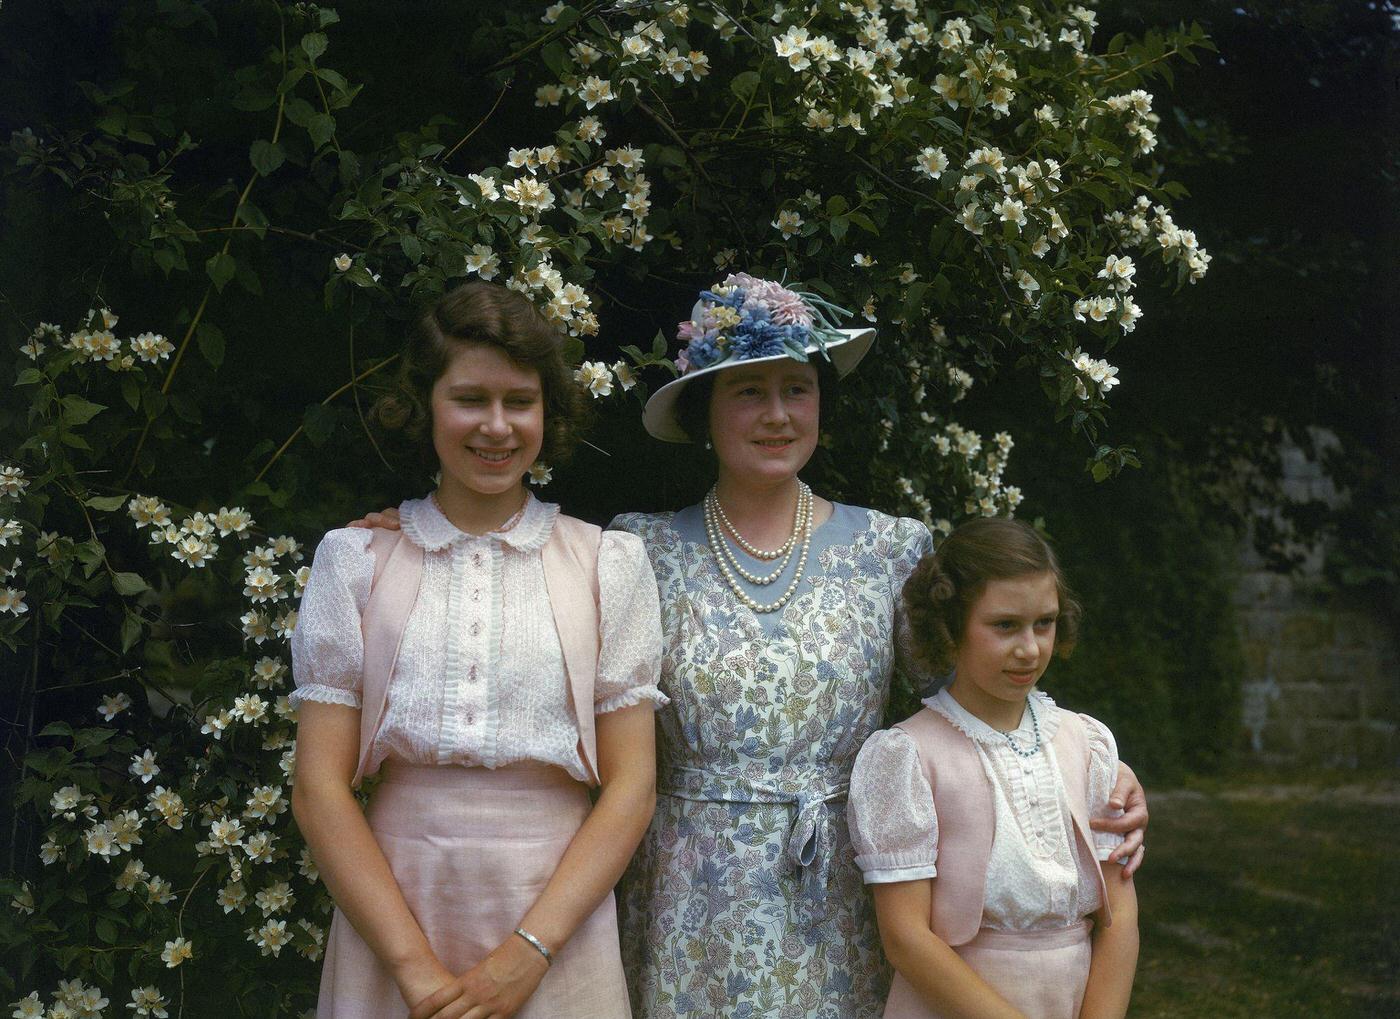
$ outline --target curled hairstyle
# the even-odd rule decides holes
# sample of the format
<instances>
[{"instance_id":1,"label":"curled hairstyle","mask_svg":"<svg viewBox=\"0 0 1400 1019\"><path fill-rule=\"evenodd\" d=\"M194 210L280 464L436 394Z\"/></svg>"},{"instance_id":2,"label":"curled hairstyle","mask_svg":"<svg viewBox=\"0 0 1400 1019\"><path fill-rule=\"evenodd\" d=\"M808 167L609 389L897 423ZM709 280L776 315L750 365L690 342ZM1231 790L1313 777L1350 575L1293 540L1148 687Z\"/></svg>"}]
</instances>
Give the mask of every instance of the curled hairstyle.
<instances>
[{"instance_id":1,"label":"curled hairstyle","mask_svg":"<svg viewBox=\"0 0 1400 1019\"><path fill-rule=\"evenodd\" d=\"M430 472L439 466L432 439L431 391L456 352L465 344L482 344L498 348L517 366L536 371L540 379L544 409L544 437L540 457L552 465L566 461L584 428L588 408L563 355L563 337L524 296L499 285L475 281L454 288L420 316L410 332L392 389L376 401L370 412L371 422L406 458Z\"/></svg>"},{"instance_id":2,"label":"curled hairstyle","mask_svg":"<svg viewBox=\"0 0 1400 1019\"><path fill-rule=\"evenodd\" d=\"M903 604L909 620L911 650L921 665L937 674L947 673L953 666L958 645L963 636L968 612L991 580L1004 580L1048 572L1055 577L1059 607L1056 629L1055 652L1067 658L1077 641L1082 609L1069 587L1053 550L1036 530L1022 521L1006 518L978 518L958 526L939 546L937 551L923 558L903 586Z\"/></svg>"}]
</instances>

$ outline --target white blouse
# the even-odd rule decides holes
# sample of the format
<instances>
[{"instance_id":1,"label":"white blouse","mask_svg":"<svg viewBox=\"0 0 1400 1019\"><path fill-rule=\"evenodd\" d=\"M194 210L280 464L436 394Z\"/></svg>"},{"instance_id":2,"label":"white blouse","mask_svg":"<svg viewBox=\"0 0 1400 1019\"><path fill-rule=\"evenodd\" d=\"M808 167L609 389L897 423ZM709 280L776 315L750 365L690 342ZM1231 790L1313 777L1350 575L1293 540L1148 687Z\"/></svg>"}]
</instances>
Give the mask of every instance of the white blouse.
<instances>
[{"instance_id":1,"label":"white blouse","mask_svg":"<svg viewBox=\"0 0 1400 1019\"><path fill-rule=\"evenodd\" d=\"M453 764L494 768L527 760L559 765L581 781L587 776L578 752L579 731L545 582L541 551L550 535L560 508L530 497L518 521L510 529L479 536L459 531L429 499L406 501L400 508L403 535L424 550L422 580L391 677L384 717L372 751L370 767L390 758L413 764ZM368 529L339 529L328 532L317 549L291 643L295 688L291 702L315 701L360 707L364 650L361 623L375 567ZM602 535L598 561L601 646L595 685L595 715L648 701L658 708L668 702L656 685L661 653L659 606L654 575L640 538L609 530Z\"/></svg>"},{"instance_id":2,"label":"white blouse","mask_svg":"<svg viewBox=\"0 0 1400 1019\"><path fill-rule=\"evenodd\" d=\"M963 708L946 689L923 702L973 741L994 792L995 827L985 889L982 927L1006 931L1053 929L1074 923L1098 909L1102 901L1093 871L1124 838L1109 832L1092 833L1097 860L1086 859L1073 836L1071 816L1062 777L1050 742L1059 728L1061 711L1046 694L1036 691L1030 697L1041 732L1041 750L1028 759L1012 751L1005 736ZM937 876L938 826L936 807L911 736L897 728L874 733L861 749L852 774L848 815L857 862L867 883L910 881ZM1083 714L1089 742L1088 807L1090 817L1112 815L1107 804L1118 770L1117 748L1111 732L1095 719ZM1029 710L1011 736L1023 749L1034 745L1034 733Z\"/></svg>"}]
</instances>

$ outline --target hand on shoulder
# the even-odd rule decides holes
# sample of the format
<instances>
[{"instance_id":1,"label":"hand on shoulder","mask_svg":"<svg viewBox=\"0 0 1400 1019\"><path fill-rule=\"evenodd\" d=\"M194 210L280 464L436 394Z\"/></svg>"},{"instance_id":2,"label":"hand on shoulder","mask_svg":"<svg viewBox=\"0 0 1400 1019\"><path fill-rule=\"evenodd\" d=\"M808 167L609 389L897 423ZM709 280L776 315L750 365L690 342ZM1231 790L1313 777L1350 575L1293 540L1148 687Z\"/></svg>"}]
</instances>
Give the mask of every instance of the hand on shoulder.
<instances>
[{"instance_id":1,"label":"hand on shoulder","mask_svg":"<svg viewBox=\"0 0 1400 1019\"><path fill-rule=\"evenodd\" d=\"M399 510L395 507L390 507L378 512L372 512L363 517L349 522L345 526L349 528L382 528L390 530L401 530Z\"/></svg>"}]
</instances>

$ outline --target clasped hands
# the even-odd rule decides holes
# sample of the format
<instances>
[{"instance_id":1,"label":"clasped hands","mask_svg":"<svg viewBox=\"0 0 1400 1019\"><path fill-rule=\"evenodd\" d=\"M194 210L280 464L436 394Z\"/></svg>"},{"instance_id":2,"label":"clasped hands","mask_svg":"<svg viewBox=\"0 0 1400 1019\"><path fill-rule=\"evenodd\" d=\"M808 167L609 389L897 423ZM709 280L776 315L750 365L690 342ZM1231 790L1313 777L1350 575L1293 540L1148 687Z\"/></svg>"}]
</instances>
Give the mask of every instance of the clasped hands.
<instances>
[{"instance_id":1,"label":"clasped hands","mask_svg":"<svg viewBox=\"0 0 1400 1019\"><path fill-rule=\"evenodd\" d=\"M406 1002L416 998L410 1010L409 1019L508 1019L520 1009L535 991L549 965L541 954L521 938L512 934L479 963L460 975L454 976L434 959L430 971L398 981ZM422 991L425 986L437 988L423 998Z\"/></svg>"}]
</instances>

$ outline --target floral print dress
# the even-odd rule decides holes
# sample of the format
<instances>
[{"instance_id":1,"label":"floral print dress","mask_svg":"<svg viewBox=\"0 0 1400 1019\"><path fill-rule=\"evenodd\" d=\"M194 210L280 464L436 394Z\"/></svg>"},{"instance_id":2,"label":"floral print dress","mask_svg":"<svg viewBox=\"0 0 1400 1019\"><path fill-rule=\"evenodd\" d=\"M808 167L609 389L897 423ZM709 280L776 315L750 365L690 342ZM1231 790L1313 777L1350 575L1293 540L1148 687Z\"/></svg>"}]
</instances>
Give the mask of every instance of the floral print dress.
<instances>
[{"instance_id":1,"label":"floral print dress","mask_svg":"<svg viewBox=\"0 0 1400 1019\"><path fill-rule=\"evenodd\" d=\"M872 911L843 819L851 768L863 741L881 725L894 665L896 601L905 579L933 543L921 522L840 504L814 533L805 575L793 599L779 613L754 614L728 588L705 538L699 506L671 514L624 514L612 524L643 538L660 589L664 654L659 685L671 703L659 712L658 804L653 820L623 884L620 922L624 960L636 1019L717 1016L739 1019L875 1019L882 1009L889 982ZM788 586L784 576L767 589L749 588L758 601L771 601Z\"/></svg>"}]
</instances>

